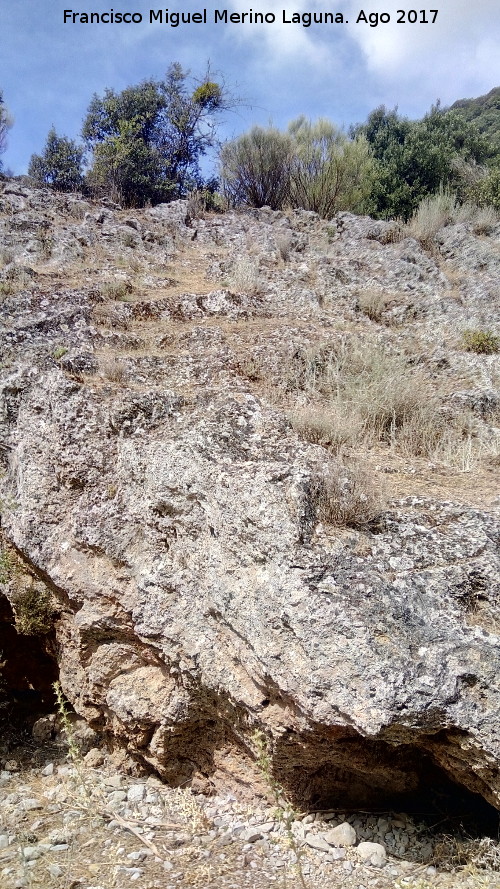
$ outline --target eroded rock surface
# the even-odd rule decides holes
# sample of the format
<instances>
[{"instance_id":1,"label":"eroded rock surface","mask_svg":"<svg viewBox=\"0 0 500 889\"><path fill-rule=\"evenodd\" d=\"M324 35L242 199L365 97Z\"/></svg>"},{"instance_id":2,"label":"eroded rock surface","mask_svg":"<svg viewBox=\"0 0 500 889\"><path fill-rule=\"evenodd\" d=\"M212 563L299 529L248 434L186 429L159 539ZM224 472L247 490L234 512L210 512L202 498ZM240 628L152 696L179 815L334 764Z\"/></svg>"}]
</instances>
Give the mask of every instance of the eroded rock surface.
<instances>
[{"instance_id":1,"label":"eroded rock surface","mask_svg":"<svg viewBox=\"0 0 500 889\"><path fill-rule=\"evenodd\" d=\"M413 465L405 466L403 496L390 496L371 520L340 528L322 515L317 480L347 471L327 448L300 440L272 392L276 370L301 346L325 336L371 335L390 346L415 339L414 358L437 372L451 366L447 397L452 403L454 392L496 392L495 356L477 356L447 346L443 366L443 333L447 325L492 316L499 265L498 230L480 241L463 224L445 233L433 256L411 239L392 243L389 225L342 214L329 224L312 214L257 211L191 221L184 203L129 213L4 183L0 209L8 261L3 268L0 436L3 546L18 567L3 577L5 594L13 601L20 584L41 583L52 597L57 656L64 693L94 729L112 736L169 781L208 790L216 783L246 791L263 785L256 762L256 730L268 737L273 774L295 798L318 806L363 805L450 793L457 784L499 807L499 600L500 588L498 467L478 477L479 500L437 497L412 482ZM358 311L357 293L368 285L400 294L386 310L393 319L377 325ZM488 411L478 419L486 439L495 435L495 419ZM394 471L389 448L381 457L380 476ZM236 263L243 251L254 259L253 273ZM291 254L279 259L280 242Z\"/></svg>"}]
</instances>

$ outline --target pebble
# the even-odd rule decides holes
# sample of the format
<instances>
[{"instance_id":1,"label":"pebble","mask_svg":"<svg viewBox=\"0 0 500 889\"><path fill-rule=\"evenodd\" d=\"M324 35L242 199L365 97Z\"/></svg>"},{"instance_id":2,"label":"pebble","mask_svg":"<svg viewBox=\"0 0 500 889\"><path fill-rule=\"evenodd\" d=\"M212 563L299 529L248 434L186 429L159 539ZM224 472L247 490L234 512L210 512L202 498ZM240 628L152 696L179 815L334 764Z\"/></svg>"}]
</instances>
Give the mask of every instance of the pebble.
<instances>
[{"instance_id":1,"label":"pebble","mask_svg":"<svg viewBox=\"0 0 500 889\"><path fill-rule=\"evenodd\" d=\"M305 843L312 848L316 849L320 851L329 852L331 847L327 841L321 835L317 834L307 833L305 837Z\"/></svg>"},{"instance_id":2,"label":"pebble","mask_svg":"<svg viewBox=\"0 0 500 889\"><path fill-rule=\"evenodd\" d=\"M338 847L346 847L355 845L357 838L356 832L352 826L347 822L342 823L323 834L324 838L330 845Z\"/></svg>"},{"instance_id":3,"label":"pebble","mask_svg":"<svg viewBox=\"0 0 500 889\"><path fill-rule=\"evenodd\" d=\"M365 863L380 868L384 866L387 860L386 850L382 844L371 842L361 842L357 847L356 851L360 859Z\"/></svg>"}]
</instances>

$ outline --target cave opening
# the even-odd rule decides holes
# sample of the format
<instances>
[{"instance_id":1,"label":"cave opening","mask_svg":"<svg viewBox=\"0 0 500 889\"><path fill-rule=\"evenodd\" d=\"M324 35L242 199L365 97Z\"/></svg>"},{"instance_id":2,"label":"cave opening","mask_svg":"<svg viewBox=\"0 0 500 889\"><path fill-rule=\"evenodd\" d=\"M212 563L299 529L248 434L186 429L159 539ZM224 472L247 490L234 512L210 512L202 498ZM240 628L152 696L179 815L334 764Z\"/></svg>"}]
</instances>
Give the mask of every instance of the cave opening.
<instances>
[{"instance_id":1,"label":"cave opening","mask_svg":"<svg viewBox=\"0 0 500 889\"><path fill-rule=\"evenodd\" d=\"M17 632L13 610L7 598L0 593L0 723L3 735L10 730L17 734L30 730L34 722L40 717L56 710L56 701L53 685L58 679L58 668L54 650L54 637L50 634L42 636L23 635Z\"/></svg>"},{"instance_id":2,"label":"cave opening","mask_svg":"<svg viewBox=\"0 0 500 889\"><path fill-rule=\"evenodd\" d=\"M276 777L293 799L295 804L310 811L367 812L380 815L384 813L405 813L429 828L464 836L475 837L488 836L495 840L500 840L500 811L479 793L467 788L447 772L424 746L388 743L383 741L363 738L353 733L350 737L337 738L334 743L325 744L325 739L289 740L282 745L276 761ZM444 733L442 738L435 736L432 743L447 744Z\"/></svg>"}]
</instances>

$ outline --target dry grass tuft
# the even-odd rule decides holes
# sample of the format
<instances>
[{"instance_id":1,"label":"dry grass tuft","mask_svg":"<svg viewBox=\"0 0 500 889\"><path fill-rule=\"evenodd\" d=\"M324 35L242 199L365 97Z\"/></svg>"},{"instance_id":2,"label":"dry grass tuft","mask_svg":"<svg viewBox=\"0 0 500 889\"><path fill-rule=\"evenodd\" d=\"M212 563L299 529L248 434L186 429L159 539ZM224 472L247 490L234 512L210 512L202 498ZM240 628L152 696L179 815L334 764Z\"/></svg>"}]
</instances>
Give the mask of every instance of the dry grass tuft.
<instances>
[{"instance_id":1,"label":"dry grass tuft","mask_svg":"<svg viewBox=\"0 0 500 889\"><path fill-rule=\"evenodd\" d=\"M247 256L241 258L236 261L229 279L229 286L232 291L252 294L256 294L261 290L262 284L258 267L258 262Z\"/></svg>"},{"instance_id":2,"label":"dry grass tuft","mask_svg":"<svg viewBox=\"0 0 500 889\"><path fill-rule=\"evenodd\" d=\"M362 528L369 526L378 520L383 512L384 506L381 498L375 490L366 475L357 469L347 469L343 466L330 465L325 473L315 476L311 482L311 497L319 520L324 523L343 527Z\"/></svg>"}]
</instances>

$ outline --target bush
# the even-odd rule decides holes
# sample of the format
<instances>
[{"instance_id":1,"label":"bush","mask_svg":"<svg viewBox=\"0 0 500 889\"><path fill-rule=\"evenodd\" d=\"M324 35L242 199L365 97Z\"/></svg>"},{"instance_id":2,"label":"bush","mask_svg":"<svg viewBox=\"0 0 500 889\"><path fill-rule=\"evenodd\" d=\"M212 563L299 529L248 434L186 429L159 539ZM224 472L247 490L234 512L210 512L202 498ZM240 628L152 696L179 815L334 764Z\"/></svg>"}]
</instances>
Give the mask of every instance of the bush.
<instances>
[{"instance_id":1,"label":"bush","mask_svg":"<svg viewBox=\"0 0 500 889\"><path fill-rule=\"evenodd\" d=\"M457 209L456 197L446 190L440 191L423 199L408 224L408 234L420 241L424 245L429 245L439 230L454 220Z\"/></svg>"},{"instance_id":2,"label":"bush","mask_svg":"<svg viewBox=\"0 0 500 889\"><path fill-rule=\"evenodd\" d=\"M288 131L284 133L273 127L254 127L250 132L227 144L221 150L221 174L225 193L233 204L257 207L268 206L276 210L285 208L289 205L316 212L323 218L331 218L337 211L347 209L360 212L366 208L375 169L366 140L362 137L351 140L326 119L313 123L301 117L289 125Z\"/></svg>"},{"instance_id":3,"label":"bush","mask_svg":"<svg viewBox=\"0 0 500 889\"><path fill-rule=\"evenodd\" d=\"M323 218L328 219L341 209L359 213L366 209L375 169L368 145L364 136L350 141L344 133L327 120L321 119L314 123L302 117L290 124L288 131L293 140L294 158L291 171L290 192L292 206L316 212Z\"/></svg>"},{"instance_id":4,"label":"bush","mask_svg":"<svg viewBox=\"0 0 500 889\"><path fill-rule=\"evenodd\" d=\"M293 154L292 139L274 127L263 128L256 125L247 133L223 146L220 154L221 172L224 193L233 205L245 205L255 207L268 206L275 210L282 209L290 199L290 174Z\"/></svg>"},{"instance_id":5,"label":"bush","mask_svg":"<svg viewBox=\"0 0 500 889\"><path fill-rule=\"evenodd\" d=\"M49 132L44 150L42 155L32 154L28 170L28 174L37 185L48 186L60 192L69 192L81 190L84 184L83 167L84 149L74 141L67 138L57 136L55 129L51 128Z\"/></svg>"},{"instance_id":6,"label":"bush","mask_svg":"<svg viewBox=\"0 0 500 889\"><path fill-rule=\"evenodd\" d=\"M35 585L15 593L12 597L16 628L19 634L30 636L41 636L49 634L53 628L54 618L56 611L51 595L46 588L39 585Z\"/></svg>"},{"instance_id":7,"label":"bush","mask_svg":"<svg viewBox=\"0 0 500 889\"><path fill-rule=\"evenodd\" d=\"M348 470L344 467L331 465L324 474L313 477L310 491L312 502L319 520L327 524L357 528L364 528L379 519L383 508L382 502L375 493L366 476L362 475L358 470Z\"/></svg>"},{"instance_id":8,"label":"bush","mask_svg":"<svg viewBox=\"0 0 500 889\"><path fill-rule=\"evenodd\" d=\"M463 332L462 340L463 344L467 351L474 352L478 354L493 354L500 351L500 338L488 330L472 330L470 329Z\"/></svg>"}]
</instances>

